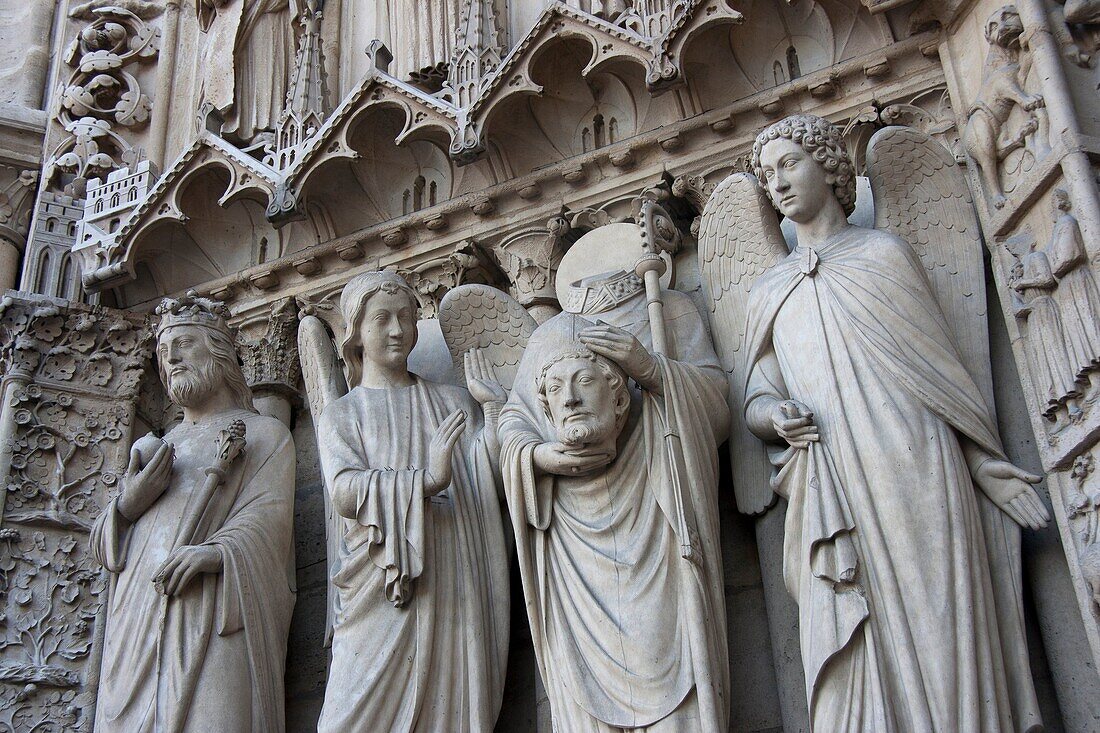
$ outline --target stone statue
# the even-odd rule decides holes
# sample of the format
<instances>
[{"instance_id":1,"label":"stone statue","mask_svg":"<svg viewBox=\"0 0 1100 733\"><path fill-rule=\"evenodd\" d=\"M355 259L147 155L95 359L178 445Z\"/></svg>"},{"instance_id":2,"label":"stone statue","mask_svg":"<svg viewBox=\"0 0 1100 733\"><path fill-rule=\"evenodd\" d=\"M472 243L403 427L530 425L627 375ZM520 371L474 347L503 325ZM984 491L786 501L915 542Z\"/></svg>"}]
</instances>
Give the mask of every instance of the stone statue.
<instances>
[{"instance_id":1,"label":"stone statue","mask_svg":"<svg viewBox=\"0 0 1100 733\"><path fill-rule=\"evenodd\" d=\"M435 74L442 78L446 76L446 67L452 55L461 17L460 12L465 0L374 0L375 10L379 31L388 48L394 53L394 72L402 79L410 75L423 78Z\"/></svg>"},{"instance_id":2,"label":"stone statue","mask_svg":"<svg viewBox=\"0 0 1100 733\"><path fill-rule=\"evenodd\" d=\"M1043 415L1052 419L1060 406L1067 403L1071 416L1079 412L1075 400L1081 395L1075 379L1075 371L1070 361L1059 306L1051 295L1058 284L1054 277L1047 254L1034 248L1021 259L1018 275L1012 282L1013 289L1019 294L1015 302L1014 315L1027 323L1027 333L1030 373L1038 401L1044 406Z\"/></svg>"},{"instance_id":3,"label":"stone statue","mask_svg":"<svg viewBox=\"0 0 1100 733\"><path fill-rule=\"evenodd\" d=\"M285 104L289 79L295 56L295 47L292 19L299 13L297 0L196 0L200 28L206 36L202 64L202 88L200 94L200 112L204 117L212 111L222 118L221 134L229 140L246 144L256 142L256 135L273 131Z\"/></svg>"},{"instance_id":4,"label":"stone statue","mask_svg":"<svg viewBox=\"0 0 1100 733\"><path fill-rule=\"evenodd\" d=\"M989 47L980 90L969 112L963 135L963 143L967 152L977 165L991 203L997 209L1002 208L1007 200L1001 183L1000 166L1008 155L1024 146L1026 137L1039 130L1040 121L1034 112L1045 105L1042 95L1031 95L1024 91L1022 84L1030 66L1030 56L1021 52L1020 38L1023 33L1023 25L1015 6L1007 5L994 12L987 21L985 34ZM1017 105L1029 114L1028 121L1017 130L1006 130L1005 125L1012 111Z\"/></svg>"},{"instance_id":5,"label":"stone statue","mask_svg":"<svg viewBox=\"0 0 1100 733\"><path fill-rule=\"evenodd\" d=\"M257 414L238 363L225 305L189 294L181 299L167 299L158 307L157 354L161 376L171 400L183 408L183 421L160 440L150 435L135 444L119 495L104 509L91 534L91 553L112 575L95 724L96 731L126 733L229 731L262 733L284 730L284 669L288 631L294 602L293 513L295 454L291 434L280 421Z\"/></svg>"},{"instance_id":6,"label":"stone statue","mask_svg":"<svg viewBox=\"0 0 1100 733\"><path fill-rule=\"evenodd\" d=\"M726 731L729 717L728 667L717 506L717 446L724 438L728 416L722 396L726 384L697 309L685 294L660 288L663 317L656 327L649 317L646 290L634 269L642 248L642 228L630 222L599 227L575 242L558 271L558 294L566 311L547 320L532 335L517 371L511 396L500 417L501 462L538 666L547 690L555 731Z\"/></svg>"},{"instance_id":7,"label":"stone statue","mask_svg":"<svg viewBox=\"0 0 1100 733\"><path fill-rule=\"evenodd\" d=\"M729 400L744 416L734 429L748 429L771 447L775 491L788 499L783 566L787 589L799 604L800 636L813 731L1029 731L1041 724L1024 639L1019 560L1019 526L1042 527L1048 520L1047 510L1031 485L1041 480L1007 461L992 412L980 243L965 183L947 150L922 133L908 128L885 128L872 139L866 157L875 200L877 230L851 226L846 219L855 206L855 175L839 129L821 118L797 114L768 127L756 137L751 163L776 208L795 223L798 246L789 253L754 178L738 173L717 186L700 223L700 259L719 350L736 378ZM722 226L740 220L742 230Z\"/></svg>"},{"instance_id":8,"label":"stone statue","mask_svg":"<svg viewBox=\"0 0 1100 733\"><path fill-rule=\"evenodd\" d=\"M1075 378L1083 387L1094 386L1100 376L1100 292L1089 264L1079 223L1070 212L1071 202L1065 189L1055 189L1051 198L1055 220L1050 241L1047 247L1052 273L1058 280L1057 297L1061 305L1061 318L1067 337L1066 341Z\"/></svg>"},{"instance_id":9,"label":"stone statue","mask_svg":"<svg viewBox=\"0 0 1100 733\"><path fill-rule=\"evenodd\" d=\"M330 542L331 581L334 588L332 660L318 731L386 730L475 732L492 730L501 706L509 636L508 560L496 486L496 416L507 395L482 352L473 349L465 358L468 389L429 381L408 371L408 358L417 339L417 295L399 275L389 272L367 272L352 279L343 290L340 303L348 328L340 346L351 390L324 405L317 427L321 464L333 517ZM313 357L329 345L299 333L312 403L323 382L337 376L317 374L317 363L337 363Z\"/></svg>"}]
</instances>

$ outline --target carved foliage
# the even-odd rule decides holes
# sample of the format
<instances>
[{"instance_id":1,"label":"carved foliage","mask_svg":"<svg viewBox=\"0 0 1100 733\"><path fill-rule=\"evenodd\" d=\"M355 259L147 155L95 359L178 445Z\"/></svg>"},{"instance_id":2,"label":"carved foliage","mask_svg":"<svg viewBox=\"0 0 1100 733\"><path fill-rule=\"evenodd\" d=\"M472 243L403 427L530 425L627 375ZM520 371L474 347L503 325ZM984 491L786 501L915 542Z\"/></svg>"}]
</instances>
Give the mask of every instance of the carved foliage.
<instances>
[{"instance_id":1,"label":"carved foliage","mask_svg":"<svg viewBox=\"0 0 1100 733\"><path fill-rule=\"evenodd\" d=\"M273 304L264 336L258 339L241 338L238 345L243 371L249 386L256 390L268 390L288 395L296 392L301 370L297 346L297 309L293 298L285 298Z\"/></svg>"},{"instance_id":2,"label":"carved foliage","mask_svg":"<svg viewBox=\"0 0 1100 733\"><path fill-rule=\"evenodd\" d=\"M9 400L16 428L11 441L11 467L6 489L5 520L9 522L50 524L65 528L89 530L101 507L98 500L117 485L118 477L114 472L104 469L121 460L120 445L122 437L130 430L130 410L118 405L108 406L97 401L86 401L67 392L44 391L37 383L11 389Z\"/></svg>"},{"instance_id":3,"label":"carved foliage","mask_svg":"<svg viewBox=\"0 0 1100 733\"><path fill-rule=\"evenodd\" d=\"M438 318L440 301L448 291L460 285L472 283L497 284L503 278L500 269L487 252L475 242L469 240L459 244L451 254L440 260L435 260L413 269L399 269L398 273L404 278L417 294L420 304L418 317L422 319Z\"/></svg>"},{"instance_id":4,"label":"carved foliage","mask_svg":"<svg viewBox=\"0 0 1100 733\"><path fill-rule=\"evenodd\" d=\"M8 296L0 300L0 366L5 373L16 372L26 377L71 389L88 388L100 393L122 397L134 394L141 376L143 357L148 354L149 332L139 321L118 317L108 317L102 309L81 309L60 307L50 300L30 301Z\"/></svg>"},{"instance_id":5,"label":"carved foliage","mask_svg":"<svg viewBox=\"0 0 1100 733\"><path fill-rule=\"evenodd\" d=\"M0 584L6 603L6 612L0 632L0 681L72 689L81 684L80 663L88 657L91 650L95 618L102 604L101 596L106 587L106 579L88 556L85 539L81 535L52 533L29 529L6 527L0 531ZM63 696L71 703L75 690L55 696L54 706L62 708L57 720L76 722L75 711L64 711ZM13 717L17 712L7 708L5 713Z\"/></svg>"},{"instance_id":6,"label":"carved foliage","mask_svg":"<svg viewBox=\"0 0 1100 733\"><path fill-rule=\"evenodd\" d=\"M95 660L95 629L107 586L106 577L87 554L87 531L126 469L136 388L150 356L150 331L141 319L88 306L61 307L47 298L26 299L9 296L0 301L0 367L5 375L0 416L0 454L8 460L0 469L6 476L3 527L0 531L0 730L85 731L92 727L87 706L95 692L87 686Z\"/></svg>"},{"instance_id":7,"label":"carved foliage","mask_svg":"<svg viewBox=\"0 0 1100 733\"><path fill-rule=\"evenodd\" d=\"M151 28L137 16L125 9L111 6L94 10L95 19L74 39L65 52L64 61L73 71L59 93L59 106L56 119L68 133L55 149L45 169L47 185L54 185L59 172L68 174L77 194L81 193L83 182L96 175L102 175L123 165L136 163L134 149L116 131L116 127L138 129L148 122L152 103L141 90L137 78L126 69L134 64L155 58L159 50L159 29Z\"/></svg>"}]
</instances>

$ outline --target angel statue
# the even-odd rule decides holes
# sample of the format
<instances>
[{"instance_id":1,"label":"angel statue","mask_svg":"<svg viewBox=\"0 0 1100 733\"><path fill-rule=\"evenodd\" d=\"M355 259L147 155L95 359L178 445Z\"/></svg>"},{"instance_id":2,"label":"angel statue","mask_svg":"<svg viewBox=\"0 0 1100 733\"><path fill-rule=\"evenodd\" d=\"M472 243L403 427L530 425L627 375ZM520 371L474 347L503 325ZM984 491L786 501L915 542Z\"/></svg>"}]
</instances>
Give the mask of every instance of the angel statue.
<instances>
[{"instance_id":1,"label":"angel statue","mask_svg":"<svg viewBox=\"0 0 1100 733\"><path fill-rule=\"evenodd\" d=\"M534 323L516 302L499 302L479 291L449 299L440 309L467 311L452 320L452 342L463 342L467 389L426 380L408 370L408 359L417 339L417 296L396 273L374 271L355 276L345 287L339 300L347 330L340 343L347 382L323 324L313 315L300 324L299 341L313 414L320 414L317 435L327 502L332 613L331 666L318 731L491 731L501 707L509 632L508 558L496 484L496 418L508 393L495 379L487 350L468 348L484 335L489 343L497 334L470 333L471 313L513 328L497 342L525 338ZM497 319L487 316L497 304L508 313Z\"/></svg>"},{"instance_id":2,"label":"angel statue","mask_svg":"<svg viewBox=\"0 0 1100 733\"><path fill-rule=\"evenodd\" d=\"M922 133L907 128L887 127L872 137L866 158L874 196L876 230L847 224L855 203L855 175L840 129L817 116L796 115L769 126L756 137L751 162L773 205L795 224L798 246L789 253L764 193L748 174L734 174L718 185L704 209L698 251L718 350L729 372L736 448L749 432L767 443L777 473L769 484L788 500L783 562L785 586L799 605L800 637L811 726L814 731L1033 731L1041 724L1027 656L1020 591L1020 527L1044 527L1050 515L1032 486L1042 480L1007 461L993 412L980 241L966 185L948 152ZM760 492L752 452L732 450L738 493Z\"/></svg>"},{"instance_id":3,"label":"angel statue","mask_svg":"<svg viewBox=\"0 0 1100 733\"><path fill-rule=\"evenodd\" d=\"M510 399L500 416L501 464L537 662L549 699L555 731L726 731L729 723L728 666L717 504L717 448L726 434L725 379L707 335L703 318L687 295L662 288L654 263L661 258L657 251L636 269L646 241L656 250L658 226L643 216L643 222L608 224L582 236L562 259L557 276L558 298L566 310L537 327L518 366Z\"/></svg>"}]
</instances>

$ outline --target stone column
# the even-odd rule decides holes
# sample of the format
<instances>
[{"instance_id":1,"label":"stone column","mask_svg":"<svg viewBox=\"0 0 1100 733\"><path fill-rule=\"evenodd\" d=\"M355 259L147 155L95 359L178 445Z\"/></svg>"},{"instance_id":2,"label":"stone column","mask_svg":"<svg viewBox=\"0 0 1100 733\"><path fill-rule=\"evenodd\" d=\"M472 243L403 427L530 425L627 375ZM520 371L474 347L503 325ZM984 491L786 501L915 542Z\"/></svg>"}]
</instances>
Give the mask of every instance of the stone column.
<instances>
[{"instance_id":1,"label":"stone column","mask_svg":"<svg viewBox=\"0 0 1100 733\"><path fill-rule=\"evenodd\" d=\"M19 278L22 253L22 245L6 237L0 236L0 289L10 289L16 286Z\"/></svg>"},{"instance_id":2,"label":"stone column","mask_svg":"<svg viewBox=\"0 0 1100 733\"><path fill-rule=\"evenodd\" d=\"M3 527L0 531L0 612L7 621L0 629L0 728L7 730L61 729L90 731L98 678L98 643L108 588L107 575L89 558L87 537L95 518L116 491L127 464L138 384L151 355L149 327L139 316L42 297L9 294L0 301L0 366L4 373L0 419L0 462L4 478Z\"/></svg>"}]
</instances>

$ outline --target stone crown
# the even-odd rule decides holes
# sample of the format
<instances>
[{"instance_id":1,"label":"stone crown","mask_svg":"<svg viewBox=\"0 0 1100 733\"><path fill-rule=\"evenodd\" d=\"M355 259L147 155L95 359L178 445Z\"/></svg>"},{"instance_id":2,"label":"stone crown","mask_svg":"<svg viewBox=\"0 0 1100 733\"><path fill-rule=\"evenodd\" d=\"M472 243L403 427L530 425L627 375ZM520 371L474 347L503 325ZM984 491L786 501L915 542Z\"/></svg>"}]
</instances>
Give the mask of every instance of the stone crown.
<instances>
[{"instance_id":1,"label":"stone crown","mask_svg":"<svg viewBox=\"0 0 1100 733\"><path fill-rule=\"evenodd\" d=\"M172 326L185 325L195 325L222 331L232 337L232 332L227 321L231 314L228 308L223 302L199 296L195 290L190 290L181 298L165 298L157 307L155 312L160 318L156 331L158 337L164 331Z\"/></svg>"}]
</instances>

